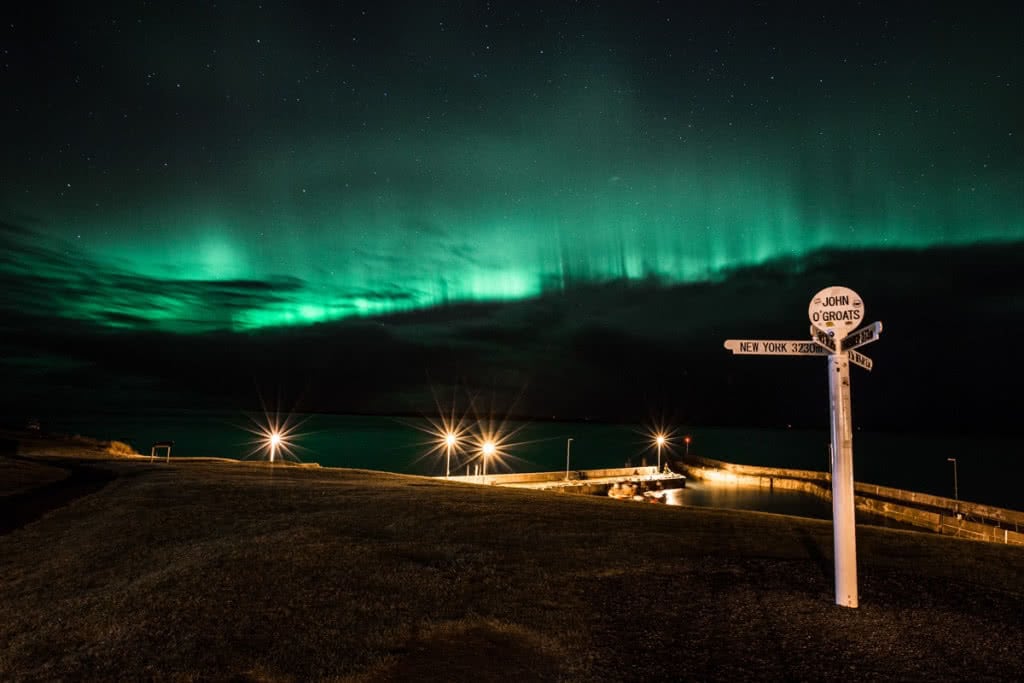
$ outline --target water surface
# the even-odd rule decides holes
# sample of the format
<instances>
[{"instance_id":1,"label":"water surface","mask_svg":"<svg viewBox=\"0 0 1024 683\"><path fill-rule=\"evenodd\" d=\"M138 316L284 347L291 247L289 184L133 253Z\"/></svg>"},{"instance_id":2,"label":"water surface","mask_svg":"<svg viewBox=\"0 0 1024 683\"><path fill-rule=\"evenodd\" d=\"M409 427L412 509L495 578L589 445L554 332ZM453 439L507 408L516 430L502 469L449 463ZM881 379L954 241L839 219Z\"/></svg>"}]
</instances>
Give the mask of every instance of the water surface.
<instances>
[{"instance_id":1,"label":"water surface","mask_svg":"<svg viewBox=\"0 0 1024 683\"><path fill-rule=\"evenodd\" d=\"M858 481L953 497L954 473L949 457L955 457L961 499L1024 510L1019 491L1023 471L1020 440L1003 437L960 436L953 433L922 435L856 432L854 442L854 473ZM445 457L437 438L429 434L427 419L320 415L303 416L292 439L299 459L329 467L358 468L433 476L445 473ZM657 452L649 435L640 426L546 421L505 424L506 441L501 459L488 463L488 471L509 472L565 470L568 438L572 438L569 466L574 470L656 464ZM250 432L257 424L244 413L194 413L158 416L82 416L44 422L47 429L127 441L144 453L156 441L175 440L174 456L267 457L260 440ZM828 430L774 430L679 427L664 456L683 453L682 435L692 435L691 453L733 463L827 471L829 467ZM692 487L683 495L696 502L723 507L743 504L723 494ZM479 461L479 450L467 449L453 453L452 474L464 474ZM771 499L758 503L760 510L777 504Z\"/></svg>"}]
</instances>

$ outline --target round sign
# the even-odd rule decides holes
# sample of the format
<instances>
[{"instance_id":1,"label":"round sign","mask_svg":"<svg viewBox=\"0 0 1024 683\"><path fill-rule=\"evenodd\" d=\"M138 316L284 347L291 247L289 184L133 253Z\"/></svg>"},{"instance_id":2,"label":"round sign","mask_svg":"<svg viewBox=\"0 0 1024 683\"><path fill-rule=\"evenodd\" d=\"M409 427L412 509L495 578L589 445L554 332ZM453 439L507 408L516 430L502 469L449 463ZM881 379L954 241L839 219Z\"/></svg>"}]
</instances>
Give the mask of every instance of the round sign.
<instances>
[{"instance_id":1,"label":"round sign","mask_svg":"<svg viewBox=\"0 0 1024 683\"><path fill-rule=\"evenodd\" d=\"M810 322L816 327L827 332L836 339L842 339L850 332L860 326L865 319L865 309L863 301L859 295L851 289L840 286L833 286L820 290L812 299L808 310Z\"/></svg>"}]
</instances>

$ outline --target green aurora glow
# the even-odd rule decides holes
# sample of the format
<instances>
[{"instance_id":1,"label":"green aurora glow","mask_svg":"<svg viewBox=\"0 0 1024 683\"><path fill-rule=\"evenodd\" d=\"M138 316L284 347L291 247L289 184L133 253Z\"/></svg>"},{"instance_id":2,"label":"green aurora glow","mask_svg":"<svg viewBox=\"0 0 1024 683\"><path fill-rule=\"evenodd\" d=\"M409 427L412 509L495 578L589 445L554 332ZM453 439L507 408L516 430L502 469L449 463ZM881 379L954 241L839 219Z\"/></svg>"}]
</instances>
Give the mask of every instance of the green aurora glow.
<instances>
[{"instance_id":1,"label":"green aurora glow","mask_svg":"<svg viewBox=\"0 0 1024 683\"><path fill-rule=\"evenodd\" d=\"M202 58L138 46L138 65L127 59L105 74L116 86L150 70L162 84L161 104L185 111L180 120L150 119L128 132L109 122L74 137L68 148L90 161L39 167L11 180L3 194L8 216L30 216L48 250L4 267L50 281L59 293L51 305L58 316L110 326L178 331L247 330L422 309L453 302L520 300L586 283L654 278L669 284L711 280L734 268L807 255L823 248L918 248L1024 240L1024 192L1018 88L1019 57L1006 64L1008 83L964 77L943 89L950 72L931 69L945 59L937 53L886 72L829 61L827 83L810 62L770 63L756 56L756 45L738 46L729 78L716 81L703 69L665 59L652 68L635 47L608 58L607 45L626 40L603 31L599 42L569 46L557 59L518 45L519 35L509 33L506 58L479 66L459 51L476 37L432 38L456 53L437 63L426 60L419 28L402 34L407 56L390 57L356 88L298 86L291 68L256 82L253 69L269 67L228 60L226 47L205 67L216 75L190 80L189 64ZM279 21L259 20L260 45L277 45L289 64L316 62ZM263 89L298 93L293 104L257 105ZM224 25L210 30L229 47L239 37ZM992 63L1015 51L990 47Z\"/></svg>"},{"instance_id":2,"label":"green aurora glow","mask_svg":"<svg viewBox=\"0 0 1024 683\"><path fill-rule=\"evenodd\" d=\"M787 172L802 160L721 161L717 165L662 161L662 168L624 169L625 164L572 165L556 150L502 148L482 155L479 144L468 141L447 167L429 166L423 188L396 187L391 178L404 172L390 163L379 187L347 192L343 183L287 170L238 196L271 198L249 210L162 211L134 221L148 228L134 233L124 217L110 216L83 231L116 236L79 251L99 268L153 281L155 290L130 292L87 291L65 300L64 316L108 321L113 303L123 315L165 328L226 327L236 330L320 322L356 315L377 315L461 301L516 300L563 289L576 283L656 278L670 284L711 279L729 269L784 257L799 257L822 248L915 248L1024 238L1020 187L980 193L962 184L948 193L921 183L908 189L892 187L892 171L869 174L856 192L830 187L827 179L802 187ZM287 283L270 289L267 300L241 309L218 308L216 299L196 300L185 283L243 280ZM274 188L298 188L290 201L274 197ZM431 157L429 147L410 159Z\"/></svg>"}]
</instances>

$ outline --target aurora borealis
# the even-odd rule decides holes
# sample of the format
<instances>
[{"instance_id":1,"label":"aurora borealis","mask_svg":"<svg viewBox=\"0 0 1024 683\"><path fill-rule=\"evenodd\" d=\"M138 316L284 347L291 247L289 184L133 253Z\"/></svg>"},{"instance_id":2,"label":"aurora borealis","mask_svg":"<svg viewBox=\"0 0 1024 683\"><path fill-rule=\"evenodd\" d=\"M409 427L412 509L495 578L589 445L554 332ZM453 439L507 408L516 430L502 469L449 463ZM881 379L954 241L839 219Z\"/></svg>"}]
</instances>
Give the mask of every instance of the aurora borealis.
<instances>
[{"instance_id":1,"label":"aurora borealis","mask_svg":"<svg viewBox=\"0 0 1024 683\"><path fill-rule=\"evenodd\" d=\"M749 268L806 275L822 257L854 277L880 253L940 254L971 263L970 253L1011 254L1024 237L1024 106L1020 7L969 8L731 4L676 6L670 3L226 3L189 5L137 4L66 5L62 11L24 8L1 28L5 105L0 308L9 315L8 368L112 365L64 344L38 355L17 346L26 329L72 329L88 336L169 334L236 345L279 328L321 339L323 323L356 323L331 329L337 344L357 350L363 331L383 320L392 335L417 347L403 356L402 368L419 376L456 348L490 369L528 365L542 354L527 343L513 352L495 340L533 319L520 305L534 302L558 341L530 342L547 353L576 353L570 340L592 321L615 334L636 334L638 319L673 317L648 305L673 291L715 291ZM723 315L714 303L685 296L692 307L656 335L662 343L696 343L699 329L709 330L708 348L719 348ZM594 318L567 321L573 310L543 303L561 295L626 301L640 290L645 302L582 305ZM496 332L481 336L462 312L486 305ZM765 303L750 300L734 321L762 319ZM911 300L920 296L912 277L900 290ZM130 373L152 377L149 365Z\"/></svg>"}]
</instances>

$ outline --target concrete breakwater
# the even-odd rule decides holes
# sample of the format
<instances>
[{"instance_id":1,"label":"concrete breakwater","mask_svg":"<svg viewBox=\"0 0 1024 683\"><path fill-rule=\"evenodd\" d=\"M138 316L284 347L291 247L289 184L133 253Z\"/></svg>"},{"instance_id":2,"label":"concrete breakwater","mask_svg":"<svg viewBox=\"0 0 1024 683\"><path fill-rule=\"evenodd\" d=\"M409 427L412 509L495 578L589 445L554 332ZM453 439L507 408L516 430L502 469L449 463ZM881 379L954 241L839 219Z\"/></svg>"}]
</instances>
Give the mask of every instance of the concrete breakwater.
<instances>
[{"instance_id":1,"label":"concrete breakwater","mask_svg":"<svg viewBox=\"0 0 1024 683\"><path fill-rule=\"evenodd\" d=\"M939 533L978 540L1009 544L1024 545L1024 512L877 485L854 482L855 500L857 509ZM804 491L831 501L831 475L825 472L741 465L700 457L690 456L673 462L674 468L697 480L742 486L756 486Z\"/></svg>"},{"instance_id":2,"label":"concrete breakwater","mask_svg":"<svg viewBox=\"0 0 1024 683\"><path fill-rule=\"evenodd\" d=\"M653 466L638 467L580 470L576 470L552 472L533 472L479 475L451 476L449 480L467 483L482 483L503 486L527 484L552 484L562 482L573 482L592 481L604 479L619 479L633 477L649 477L657 474L657 468Z\"/></svg>"},{"instance_id":3,"label":"concrete breakwater","mask_svg":"<svg viewBox=\"0 0 1024 683\"><path fill-rule=\"evenodd\" d=\"M563 471L459 476L452 476L448 480L458 482L543 490L586 495L609 495L609 490L622 484L632 485L635 493L641 495L649 491L656 492L668 489L685 487L686 477L675 473L659 473L656 466L635 467Z\"/></svg>"}]
</instances>

